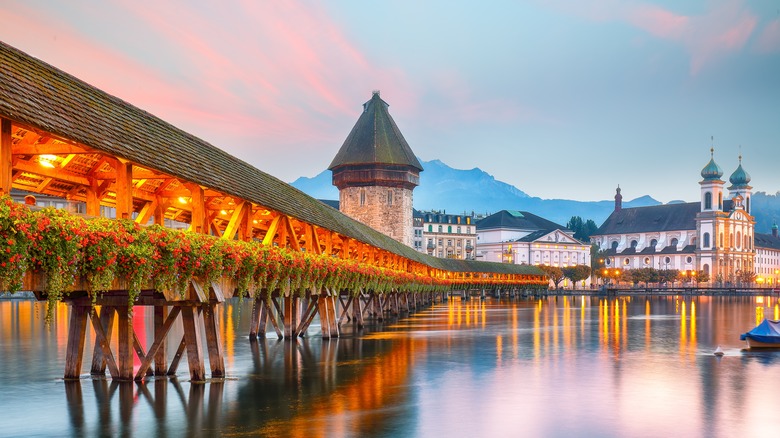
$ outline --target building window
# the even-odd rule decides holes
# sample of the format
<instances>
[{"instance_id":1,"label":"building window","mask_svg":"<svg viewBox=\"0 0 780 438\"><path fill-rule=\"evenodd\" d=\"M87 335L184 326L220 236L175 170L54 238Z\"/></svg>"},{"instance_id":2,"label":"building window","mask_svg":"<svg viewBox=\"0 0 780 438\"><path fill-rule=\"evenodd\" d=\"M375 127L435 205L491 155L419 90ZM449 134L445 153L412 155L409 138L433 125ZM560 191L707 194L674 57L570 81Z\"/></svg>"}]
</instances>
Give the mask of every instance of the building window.
<instances>
[{"instance_id":1,"label":"building window","mask_svg":"<svg viewBox=\"0 0 780 438\"><path fill-rule=\"evenodd\" d=\"M452 226L448 226L448 230L447 232L451 234L452 232Z\"/></svg>"},{"instance_id":2,"label":"building window","mask_svg":"<svg viewBox=\"0 0 780 438\"><path fill-rule=\"evenodd\" d=\"M457 227L456 232L459 234L461 234L461 227Z\"/></svg>"},{"instance_id":3,"label":"building window","mask_svg":"<svg viewBox=\"0 0 780 438\"><path fill-rule=\"evenodd\" d=\"M393 204L393 193L390 189L387 193L387 204L388 206L392 206Z\"/></svg>"},{"instance_id":4,"label":"building window","mask_svg":"<svg viewBox=\"0 0 780 438\"><path fill-rule=\"evenodd\" d=\"M719 235L719 245L717 245L721 248L723 248L723 243L724 237L722 231Z\"/></svg>"},{"instance_id":5,"label":"building window","mask_svg":"<svg viewBox=\"0 0 780 438\"><path fill-rule=\"evenodd\" d=\"M666 265L667 264L668 265L671 261L670 257L666 256L668 257L665 257L664 261Z\"/></svg>"},{"instance_id":6,"label":"building window","mask_svg":"<svg viewBox=\"0 0 780 438\"><path fill-rule=\"evenodd\" d=\"M690 264L691 262L692 264L692 257L688 256L686 259L686 263Z\"/></svg>"},{"instance_id":7,"label":"building window","mask_svg":"<svg viewBox=\"0 0 780 438\"><path fill-rule=\"evenodd\" d=\"M429 232L433 232L433 226L429 224L428 231Z\"/></svg>"},{"instance_id":8,"label":"building window","mask_svg":"<svg viewBox=\"0 0 780 438\"><path fill-rule=\"evenodd\" d=\"M671 241L671 246L675 246L675 248L678 244L678 240L677 238L673 238Z\"/></svg>"},{"instance_id":9,"label":"building window","mask_svg":"<svg viewBox=\"0 0 780 438\"><path fill-rule=\"evenodd\" d=\"M625 257L623 265L628 266L630 263L630 258L626 258Z\"/></svg>"},{"instance_id":10,"label":"building window","mask_svg":"<svg viewBox=\"0 0 780 438\"><path fill-rule=\"evenodd\" d=\"M719 210L722 210L723 208L723 197L722 193L719 193L718 198L718 206Z\"/></svg>"},{"instance_id":11,"label":"building window","mask_svg":"<svg viewBox=\"0 0 780 438\"><path fill-rule=\"evenodd\" d=\"M365 206L366 202L366 195L365 190L361 190L360 193L360 201L359 199L360 206Z\"/></svg>"},{"instance_id":12,"label":"building window","mask_svg":"<svg viewBox=\"0 0 780 438\"><path fill-rule=\"evenodd\" d=\"M450 247L452 246L452 241L453 240L449 239L447 241L447 246Z\"/></svg>"},{"instance_id":13,"label":"building window","mask_svg":"<svg viewBox=\"0 0 780 438\"><path fill-rule=\"evenodd\" d=\"M636 240L632 240L631 243L631 248L635 248L634 249L637 247L638 243Z\"/></svg>"},{"instance_id":14,"label":"building window","mask_svg":"<svg viewBox=\"0 0 780 438\"><path fill-rule=\"evenodd\" d=\"M442 229L442 225L439 225L438 228L438 232L441 233L442 233L443 227Z\"/></svg>"},{"instance_id":15,"label":"building window","mask_svg":"<svg viewBox=\"0 0 780 438\"><path fill-rule=\"evenodd\" d=\"M618 241L613 241L611 245L612 250L616 250L618 246Z\"/></svg>"},{"instance_id":16,"label":"building window","mask_svg":"<svg viewBox=\"0 0 780 438\"><path fill-rule=\"evenodd\" d=\"M707 210L711 210L712 208L712 193L710 192L706 192L704 196L704 209Z\"/></svg>"},{"instance_id":17,"label":"building window","mask_svg":"<svg viewBox=\"0 0 780 438\"><path fill-rule=\"evenodd\" d=\"M652 239L650 243L650 247L653 248L655 248L657 245L657 241L656 239Z\"/></svg>"},{"instance_id":18,"label":"building window","mask_svg":"<svg viewBox=\"0 0 780 438\"><path fill-rule=\"evenodd\" d=\"M651 259L649 257L645 257L644 260L644 264L646 265L650 265Z\"/></svg>"},{"instance_id":19,"label":"building window","mask_svg":"<svg viewBox=\"0 0 780 438\"><path fill-rule=\"evenodd\" d=\"M443 239L439 238L441 239L438 239L438 246L442 246L443 244Z\"/></svg>"},{"instance_id":20,"label":"building window","mask_svg":"<svg viewBox=\"0 0 780 438\"><path fill-rule=\"evenodd\" d=\"M710 234L707 232L706 231L703 235L703 247L705 248L709 248L710 246Z\"/></svg>"}]
</instances>

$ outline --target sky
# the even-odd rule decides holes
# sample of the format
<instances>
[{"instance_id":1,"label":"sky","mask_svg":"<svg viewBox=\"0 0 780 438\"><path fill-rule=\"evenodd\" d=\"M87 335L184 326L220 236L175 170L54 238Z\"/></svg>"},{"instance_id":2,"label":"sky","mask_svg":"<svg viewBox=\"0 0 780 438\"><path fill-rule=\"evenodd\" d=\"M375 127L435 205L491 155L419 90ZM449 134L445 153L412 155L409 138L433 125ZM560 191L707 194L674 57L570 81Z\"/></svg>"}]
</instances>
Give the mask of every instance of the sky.
<instances>
[{"instance_id":1,"label":"sky","mask_svg":"<svg viewBox=\"0 0 780 438\"><path fill-rule=\"evenodd\" d=\"M450 1L236 1L168 0L164 1L6 0L0 2L0 40L125 100L289 183L300 176L314 176L326 168L344 141L373 90L378 90L413 151L423 160L439 159L457 169L479 168L535 197L585 200L611 199L618 183L626 200L648 194L661 201L698 200L700 173L715 147L715 159L728 177L737 167L740 151L755 191L780 192L780 4L776 0L658 1L606 0Z\"/></svg>"}]
</instances>

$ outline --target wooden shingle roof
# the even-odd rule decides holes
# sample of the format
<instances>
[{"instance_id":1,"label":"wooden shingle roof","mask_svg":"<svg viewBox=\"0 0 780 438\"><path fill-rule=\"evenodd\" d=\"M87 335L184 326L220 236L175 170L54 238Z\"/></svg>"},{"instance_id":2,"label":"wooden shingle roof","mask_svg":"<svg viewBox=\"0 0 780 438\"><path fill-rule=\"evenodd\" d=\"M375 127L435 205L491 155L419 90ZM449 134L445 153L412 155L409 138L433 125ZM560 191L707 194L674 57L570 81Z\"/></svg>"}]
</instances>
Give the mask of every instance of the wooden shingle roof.
<instances>
[{"instance_id":1,"label":"wooden shingle roof","mask_svg":"<svg viewBox=\"0 0 780 438\"><path fill-rule=\"evenodd\" d=\"M419 172L424 169L416 157L394 121L388 111L389 105L380 98L379 92L375 91L369 101L364 104L364 110L340 149L329 166L330 170L343 166L374 164L398 166L407 166L415 169Z\"/></svg>"},{"instance_id":2,"label":"wooden shingle roof","mask_svg":"<svg viewBox=\"0 0 780 438\"><path fill-rule=\"evenodd\" d=\"M137 164L277 211L286 215L335 232L434 268L452 271L539 274L538 270L519 266L479 262L458 263L422 254L350 218L289 185L212 145L116 97L110 95L56 68L0 41L0 116L93 149Z\"/></svg>"}]
</instances>

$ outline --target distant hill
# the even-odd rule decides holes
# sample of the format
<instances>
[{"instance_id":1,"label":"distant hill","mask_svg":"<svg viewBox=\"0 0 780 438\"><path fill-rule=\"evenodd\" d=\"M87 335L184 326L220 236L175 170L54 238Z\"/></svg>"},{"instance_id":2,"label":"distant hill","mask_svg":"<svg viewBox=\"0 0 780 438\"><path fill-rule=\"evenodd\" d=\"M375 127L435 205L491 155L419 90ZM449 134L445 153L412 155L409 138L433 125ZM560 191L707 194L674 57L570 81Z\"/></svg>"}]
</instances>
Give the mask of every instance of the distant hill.
<instances>
[{"instance_id":1,"label":"distant hill","mask_svg":"<svg viewBox=\"0 0 780 438\"><path fill-rule=\"evenodd\" d=\"M464 170L451 168L439 160L421 161L425 171L420 174L422 184L414 190L414 205L417 210L444 210L453 213L493 213L504 209L525 210L564 225L573 216L578 215L585 219L592 219L599 225L614 209L614 200L588 202L559 199L543 199L531 196L511 185L497 180L491 175L478 168ZM338 190L331 184L331 171L325 170L313 178L301 177L290 184L317 199L338 199ZM624 206L629 207L656 205L660 203L647 195L630 201L624 201Z\"/></svg>"},{"instance_id":2,"label":"distant hill","mask_svg":"<svg viewBox=\"0 0 780 438\"><path fill-rule=\"evenodd\" d=\"M414 207L419 210L443 210L455 214L467 212L483 213L492 213L505 209L528 211L560 224L565 225L572 216L579 216L585 219L591 219L599 225L607 218L614 208L614 200L594 201L580 201L560 199L544 199L533 197L511 185L497 180L491 175L478 168L468 170L454 169L439 160L421 161L425 171L420 174L422 184L414 190ZM780 220L780 193L769 195L763 192L756 192L753 196L752 205L756 220L756 231L760 233L770 233L773 221ZM327 170L312 178L302 177L290 184L315 198L338 200L338 192L331 182L331 172ZM661 204L650 196L643 196L623 203L624 207L635 207Z\"/></svg>"}]
</instances>

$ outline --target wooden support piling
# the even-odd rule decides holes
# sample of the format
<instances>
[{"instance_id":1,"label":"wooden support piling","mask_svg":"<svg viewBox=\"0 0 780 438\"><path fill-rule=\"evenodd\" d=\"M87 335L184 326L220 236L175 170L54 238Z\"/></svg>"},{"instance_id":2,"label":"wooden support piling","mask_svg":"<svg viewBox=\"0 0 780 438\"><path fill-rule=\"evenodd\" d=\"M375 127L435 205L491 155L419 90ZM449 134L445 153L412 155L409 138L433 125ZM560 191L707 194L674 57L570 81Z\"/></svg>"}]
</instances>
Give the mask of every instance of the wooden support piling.
<instances>
[{"instance_id":1,"label":"wooden support piling","mask_svg":"<svg viewBox=\"0 0 780 438\"><path fill-rule=\"evenodd\" d=\"M112 315L105 320L113 320L114 309L104 307L101 312L100 316L94 313L91 314L92 325L95 332L95 346L99 351L99 355L100 359L93 361L93 372L97 367L98 372L102 368L103 371L98 374L104 374L106 365L108 366L111 376L119 378L119 370L112 352L110 348L110 335L107 334L108 330L104 331L103 321L104 321L103 315L110 314ZM113 325L112 323L109 327Z\"/></svg>"},{"instance_id":2,"label":"wooden support piling","mask_svg":"<svg viewBox=\"0 0 780 438\"><path fill-rule=\"evenodd\" d=\"M326 306L328 309L328 314L329 316L328 321L330 336L331 338L335 338L339 337L338 323L336 319L337 311L336 300L336 296L326 296Z\"/></svg>"},{"instance_id":3,"label":"wooden support piling","mask_svg":"<svg viewBox=\"0 0 780 438\"><path fill-rule=\"evenodd\" d=\"M85 340L88 313L90 309L84 306L71 305L71 311L66 354L65 379L79 379L82 363Z\"/></svg>"},{"instance_id":4,"label":"wooden support piling","mask_svg":"<svg viewBox=\"0 0 780 438\"><path fill-rule=\"evenodd\" d=\"M165 330L165 322L168 317L168 308L164 305L159 306L154 306L154 331L155 341L160 338L160 342L157 348L157 351L154 356L154 370L153 374L156 376L162 376L166 374L167 369L166 346L167 330ZM146 354L152 354L150 346L150 351Z\"/></svg>"},{"instance_id":5,"label":"wooden support piling","mask_svg":"<svg viewBox=\"0 0 780 438\"><path fill-rule=\"evenodd\" d=\"M119 306L116 308L118 316L118 348L117 359L119 371L118 380L133 380L133 338L132 321L128 306Z\"/></svg>"},{"instance_id":6,"label":"wooden support piling","mask_svg":"<svg viewBox=\"0 0 780 438\"><path fill-rule=\"evenodd\" d=\"M253 302L252 313L250 319L250 329L249 336L250 340L256 340L258 337L258 333L260 329L259 325L262 318L265 308L258 293Z\"/></svg>"},{"instance_id":7,"label":"wooden support piling","mask_svg":"<svg viewBox=\"0 0 780 438\"><path fill-rule=\"evenodd\" d=\"M202 320L199 309L197 309L193 306L182 306L182 317L187 354L191 380L194 381L205 381L203 346L202 336L200 330Z\"/></svg>"},{"instance_id":8,"label":"wooden support piling","mask_svg":"<svg viewBox=\"0 0 780 438\"><path fill-rule=\"evenodd\" d=\"M183 334L178 346L177 351L176 351L166 374L169 376L173 376L176 374L179 363L184 353L186 346L186 342L185 337Z\"/></svg>"},{"instance_id":9,"label":"wooden support piling","mask_svg":"<svg viewBox=\"0 0 780 438\"><path fill-rule=\"evenodd\" d=\"M218 304L207 304L203 306L203 318L205 326L206 340L209 358L211 373L211 378L220 378L225 376L225 369L223 352L221 338L219 330Z\"/></svg>"},{"instance_id":10,"label":"wooden support piling","mask_svg":"<svg viewBox=\"0 0 780 438\"><path fill-rule=\"evenodd\" d=\"M115 310L112 306L101 306L98 325L99 324L102 332L104 333L106 346L109 346L112 334L114 322ZM90 373L93 375L105 375L106 363L104 353L104 349L100 342L100 339L96 336L93 352L93 359ZM98 327L93 327L96 332L98 331ZM96 317L93 314L93 319ZM93 321L93 326L95 325Z\"/></svg>"}]
</instances>

